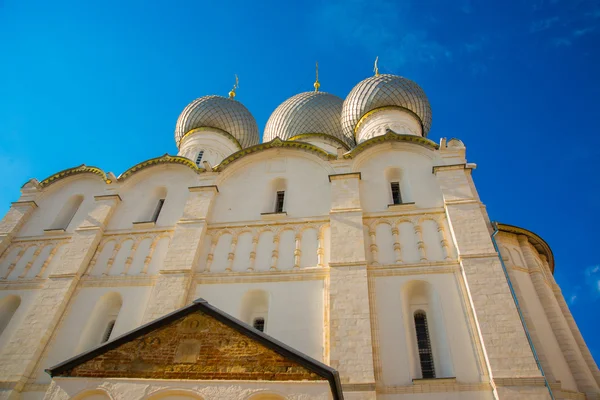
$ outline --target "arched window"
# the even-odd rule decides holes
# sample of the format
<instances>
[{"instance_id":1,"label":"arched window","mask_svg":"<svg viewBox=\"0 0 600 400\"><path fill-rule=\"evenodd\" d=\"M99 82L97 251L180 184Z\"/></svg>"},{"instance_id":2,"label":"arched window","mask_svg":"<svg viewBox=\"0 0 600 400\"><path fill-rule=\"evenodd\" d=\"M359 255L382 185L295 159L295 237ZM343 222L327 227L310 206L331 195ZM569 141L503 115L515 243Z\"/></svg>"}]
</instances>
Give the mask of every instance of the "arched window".
<instances>
[{"instance_id":1,"label":"arched window","mask_svg":"<svg viewBox=\"0 0 600 400\"><path fill-rule=\"evenodd\" d=\"M265 332L267 328L269 307L269 294L263 290L250 290L243 296L240 314L240 319L248 324L261 331Z\"/></svg>"},{"instance_id":2,"label":"arched window","mask_svg":"<svg viewBox=\"0 0 600 400\"><path fill-rule=\"evenodd\" d=\"M196 160L196 164L199 168L201 165L201 164L204 152L203 150L200 150L197 155Z\"/></svg>"},{"instance_id":3,"label":"arched window","mask_svg":"<svg viewBox=\"0 0 600 400\"><path fill-rule=\"evenodd\" d=\"M115 292L111 292L104 295L99 299L90 315L88 320L82 331L81 338L76 350L77 354L109 340L113 334L115 325L122 306L122 300L121 295Z\"/></svg>"},{"instance_id":4,"label":"arched window","mask_svg":"<svg viewBox=\"0 0 600 400\"><path fill-rule=\"evenodd\" d=\"M431 378L435 378L435 372L433 355L427 322L427 318L425 312L421 310L414 312L414 320L416 335L418 352L420 361L421 372L424 379Z\"/></svg>"},{"instance_id":5,"label":"arched window","mask_svg":"<svg viewBox=\"0 0 600 400\"><path fill-rule=\"evenodd\" d=\"M0 337L3 332L10 322L16 311L21 303L21 297L13 295L9 295L0 300Z\"/></svg>"},{"instance_id":6,"label":"arched window","mask_svg":"<svg viewBox=\"0 0 600 400\"><path fill-rule=\"evenodd\" d=\"M419 280L413 280L406 283L402 288L402 309L409 355L408 360L412 379L426 379L450 377L454 376L454 369L446 332L444 313L440 303L440 299L433 285L427 281Z\"/></svg>"},{"instance_id":7,"label":"arched window","mask_svg":"<svg viewBox=\"0 0 600 400\"><path fill-rule=\"evenodd\" d=\"M85 198L81 195L74 195L69 198L67 202L66 202L50 227L49 230L66 230L77 212L82 203Z\"/></svg>"}]
</instances>

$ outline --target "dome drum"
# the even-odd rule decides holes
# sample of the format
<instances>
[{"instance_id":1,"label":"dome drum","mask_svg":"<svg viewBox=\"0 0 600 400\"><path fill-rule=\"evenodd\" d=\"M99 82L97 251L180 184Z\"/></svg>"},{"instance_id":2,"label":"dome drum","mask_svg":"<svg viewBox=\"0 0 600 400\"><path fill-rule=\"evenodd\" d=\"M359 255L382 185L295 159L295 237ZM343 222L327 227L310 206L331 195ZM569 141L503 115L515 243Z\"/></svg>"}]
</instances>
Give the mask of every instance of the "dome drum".
<instances>
[{"instance_id":1,"label":"dome drum","mask_svg":"<svg viewBox=\"0 0 600 400\"><path fill-rule=\"evenodd\" d=\"M370 111L363 116L356 125L355 134L357 144L361 143L373 137L385 135L389 130L397 134L422 136L423 127L419 118L411 111L401 107L395 106L385 106Z\"/></svg>"}]
</instances>

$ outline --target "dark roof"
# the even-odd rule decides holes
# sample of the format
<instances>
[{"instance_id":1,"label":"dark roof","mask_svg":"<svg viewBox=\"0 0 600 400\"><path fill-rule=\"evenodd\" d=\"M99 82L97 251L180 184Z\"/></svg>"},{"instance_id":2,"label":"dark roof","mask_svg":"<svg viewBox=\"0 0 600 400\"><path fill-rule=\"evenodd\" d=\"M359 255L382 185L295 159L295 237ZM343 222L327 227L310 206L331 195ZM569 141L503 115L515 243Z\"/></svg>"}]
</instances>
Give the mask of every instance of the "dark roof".
<instances>
[{"instance_id":1,"label":"dark roof","mask_svg":"<svg viewBox=\"0 0 600 400\"><path fill-rule=\"evenodd\" d=\"M338 372L334 369L322 363L252 327L211 305L206 300L199 298L191 304L139 327L112 340L45 370L51 377L58 376L95 357L139 337L177 320L193 312L200 311L212 317L251 339L256 341L284 357L297 363L329 382L334 400L343 400L342 388Z\"/></svg>"}]
</instances>

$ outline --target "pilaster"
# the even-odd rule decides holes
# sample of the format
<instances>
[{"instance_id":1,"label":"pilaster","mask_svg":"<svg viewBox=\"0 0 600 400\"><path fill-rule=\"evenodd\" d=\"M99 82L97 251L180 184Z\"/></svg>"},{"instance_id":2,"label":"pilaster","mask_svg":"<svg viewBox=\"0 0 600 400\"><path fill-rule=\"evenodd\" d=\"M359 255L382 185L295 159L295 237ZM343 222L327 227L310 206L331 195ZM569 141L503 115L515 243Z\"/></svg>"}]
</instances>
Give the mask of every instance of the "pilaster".
<instances>
[{"instance_id":1,"label":"pilaster","mask_svg":"<svg viewBox=\"0 0 600 400\"><path fill-rule=\"evenodd\" d=\"M332 202L330 213L331 251L329 278L330 332L330 365L339 371L342 383L346 384L344 392L351 398L375 399L373 357L369 303L369 297L366 262L364 246L363 216L360 204L359 187L360 173L330 175Z\"/></svg>"},{"instance_id":2,"label":"pilaster","mask_svg":"<svg viewBox=\"0 0 600 400\"><path fill-rule=\"evenodd\" d=\"M542 377L535 360L499 259L491 240L490 223L484 208L480 202L472 180L469 164L464 164L434 167L434 172L442 190L447 217L460 260L461 274L472 309L479 337L484 353L487 367L498 399L512 399L549 398L549 394L544 386Z\"/></svg>"},{"instance_id":3,"label":"pilaster","mask_svg":"<svg viewBox=\"0 0 600 400\"><path fill-rule=\"evenodd\" d=\"M20 200L22 201L12 202L9 210L2 220L0 220L0 256L7 249L10 243L19 230L28 219L33 211L38 207L34 200Z\"/></svg>"},{"instance_id":4,"label":"pilaster","mask_svg":"<svg viewBox=\"0 0 600 400\"><path fill-rule=\"evenodd\" d=\"M53 332L73 293L81 276L87 267L102 236L105 227L116 205L120 200L119 195L112 195L95 196L95 206L81 224L76 229L67 247L56 268L50 275L29 309L21 324L1 351L0 356L0 381L11 387L12 392L6 396L14 396L21 391L27 380L33 372L35 366Z\"/></svg>"},{"instance_id":5,"label":"pilaster","mask_svg":"<svg viewBox=\"0 0 600 400\"><path fill-rule=\"evenodd\" d=\"M183 215L176 225L164 262L150 297L143 320L146 323L184 306L190 289L193 269L197 263L201 247L207 228L206 218L209 214L218 191L217 186L197 186L189 188L189 195L185 205Z\"/></svg>"}]
</instances>

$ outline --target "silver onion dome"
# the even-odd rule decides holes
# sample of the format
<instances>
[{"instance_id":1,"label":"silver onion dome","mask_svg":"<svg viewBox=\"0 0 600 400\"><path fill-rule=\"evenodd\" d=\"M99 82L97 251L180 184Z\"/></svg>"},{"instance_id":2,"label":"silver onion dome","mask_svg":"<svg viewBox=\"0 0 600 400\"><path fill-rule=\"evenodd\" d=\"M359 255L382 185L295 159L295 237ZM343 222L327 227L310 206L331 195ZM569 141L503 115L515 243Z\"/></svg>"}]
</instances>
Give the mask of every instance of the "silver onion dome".
<instances>
[{"instance_id":1,"label":"silver onion dome","mask_svg":"<svg viewBox=\"0 0 600 400\"><path fill-rule=\"evenodd\" d=\"M268 120L264 132L263 141L266 142L278 137L283 140L290 140L300 135L315 134L324 134L340 141L351 148L355 146L353 134L349 136L343 134L341 123L343 100L336 96L325 92L313 91L298 94L290 98L277 107Z\"/></svg>"},{"instance_id":2,"label":"silver onion dome","mask_svg":"<svg viewBox=\"0 0 600 400\"><path fill-rule=\"evenodd\" d=\"M415 114L421 122L423 130L423 136L426 137L431 127L432 120L430 104L425 93L421 87L411 80L399 76L387 74L382 74L365 79L355 86L344 101L342 115L342 125L345 136L354 135L357 124L364 115L375 109L388 106L397 106L408 110Z\"/></svg>"},{"instance_id":3,"label":"silver onion dome","mask_svg":"<svg viewBox=\"0 0 600 400\"><path fill-rule=\"evenodd\" d=\"M238 141L242 148L245 148L259 143L259 138L258 127L254 118L244 105L234 99L213 95L199 98L191 102L183 111L179 117L176 125L175 134L175 140L178 148L183 137L189 132L195 129L202 128L215 128L225 132L230 135Z\"/></svg>"}]
</instances>

